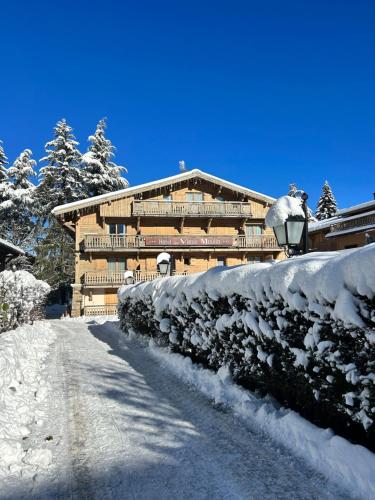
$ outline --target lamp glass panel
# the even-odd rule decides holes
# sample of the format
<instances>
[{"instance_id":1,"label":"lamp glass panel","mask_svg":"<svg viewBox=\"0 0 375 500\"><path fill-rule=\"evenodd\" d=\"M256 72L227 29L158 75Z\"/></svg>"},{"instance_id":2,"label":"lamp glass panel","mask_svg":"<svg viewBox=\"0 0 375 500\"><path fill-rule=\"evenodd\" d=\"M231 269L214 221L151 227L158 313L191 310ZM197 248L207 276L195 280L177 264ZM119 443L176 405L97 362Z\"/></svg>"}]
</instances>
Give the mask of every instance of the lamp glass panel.
<instances>
[{"instance_id":1,"label":"lamp glass panel","mask_svg":"<svg viewBox=\"0 0 375 500\"><path fill-rule=\"evenodd\" d=\"M284 246L287 244L286 237L286 229L285 224L282 224L282 225L274 227L274 232L279 246Z\"/></svg>"},{"instance_id":2,"label":"lamp glass panel","mask_svg":"<svg viewBox=\"0 0 375 500\"><path fill-rule=\"evenodd\" d=\"M159 269L160 273L164 275L167 274L168 270L169 264L168 262L160 262L159 265Z\"/></svg>"},{"instance_id":3,"label":"lamp glass panel","mask_svg":"<svg viewBox=\"0 0 375 500\"><path fill-rule=\"evenodd\" d=\"M287 223L288 239L288 245L299 245L301 241L303 231L304 227L305 221L301 220L287 220L286 225Z\"/></svg>"}]
</instances>

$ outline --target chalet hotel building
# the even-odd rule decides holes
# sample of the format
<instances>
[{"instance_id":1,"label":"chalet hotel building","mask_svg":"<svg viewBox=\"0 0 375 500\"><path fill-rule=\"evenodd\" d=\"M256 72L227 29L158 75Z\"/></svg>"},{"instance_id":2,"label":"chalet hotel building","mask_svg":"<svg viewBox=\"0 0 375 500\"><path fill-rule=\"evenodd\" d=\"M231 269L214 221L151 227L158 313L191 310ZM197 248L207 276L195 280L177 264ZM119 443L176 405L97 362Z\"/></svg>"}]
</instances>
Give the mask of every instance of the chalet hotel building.
<instances>
[{"instance_id":1,"label":"chalet hotel building","mask_svg":"<svg viewBox=\"0 0 375 500\"><path fill-rule=\"evenodd\" d=\"M213 266L225 265L229 266L283 258L283 253L278 246L271 229L265 228L264 221L267 210L275 202L273 198L197 170L192 170L164 179L56 207L53 211L54 215L75 240L75 281L72 285L73 291L72 316L86 315L115 314L117 302L117 289L124 281L124 271L132 270L135 281L147 281L159 277L157 257L161 252L168 252L171 256L170 274L178 275L205 271Z\"/></svg>"}]
</instances>

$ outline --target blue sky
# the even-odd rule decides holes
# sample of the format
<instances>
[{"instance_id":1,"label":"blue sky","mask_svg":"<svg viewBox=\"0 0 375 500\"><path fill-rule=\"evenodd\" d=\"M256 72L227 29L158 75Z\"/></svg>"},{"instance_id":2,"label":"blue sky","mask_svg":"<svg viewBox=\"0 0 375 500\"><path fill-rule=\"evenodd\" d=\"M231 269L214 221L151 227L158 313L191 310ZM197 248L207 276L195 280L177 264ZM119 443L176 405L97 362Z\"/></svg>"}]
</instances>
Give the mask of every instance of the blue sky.
<instances>
[{"instance_id":1,"label":"blue sky","mask_svg":"<svg viewBox=\"0 0 375 500\"><path fill-rule=\"evenodd\" d=\"M210 1L99 1L60 2L3 2L1 8L0 136L10 160L27 146L39 158L57 120L64 116L74 128L83 152L87 146L87 138L101 117L108 116L108 136L117 148L117 162L128 167L131 185L177 173L179 160L184 159L188 167L201 169L273 196L285 194L289 182L295 182L309 193L313 209L324 181L329 180L341 207L371 199L375 184L375 1Z\"/></svg>"}]
</instances>

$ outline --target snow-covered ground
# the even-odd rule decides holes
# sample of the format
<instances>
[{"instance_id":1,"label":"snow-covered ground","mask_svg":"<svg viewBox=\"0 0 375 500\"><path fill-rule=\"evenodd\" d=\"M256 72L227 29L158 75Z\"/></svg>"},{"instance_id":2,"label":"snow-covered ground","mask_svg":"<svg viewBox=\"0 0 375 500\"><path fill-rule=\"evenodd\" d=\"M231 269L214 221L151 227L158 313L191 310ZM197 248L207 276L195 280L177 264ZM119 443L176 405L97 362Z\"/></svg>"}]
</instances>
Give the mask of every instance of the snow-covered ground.
<instances>
[{"instance_id":1,"label":"snow-covered ground","mask_svg":"<svg viewBox=\"0 0 375 500\"><path fill-rule=\"evenodd\" d=\"M6 497L6 491L12 491L14 485L20 481L31 488L36 476L49 468L52 458L52 454L45 439L49 436L42 436L41 431L47 418L46 403L50 388L45 376L45 364L50 345L55 340L55 333L48 322L37 322L33 325L26 325L0 335L0 498Z\"/></svg>"},{"instance_id":2,"label":"snow-covered ground","mask_svg":"<svg viewBox=\"0 0 375 500\"><path fill-rule=\"evenodd\" d=\"M186 359L120 334L116 321L68 320L47 322L33 327L35 340L27 343L20 354L29 362L21 366L15 380L25 380L24 369L34 373L33 383L26 383L34 389L25 391L24 400L40 422L28 421L28 438L22 442L22 431L15 439L30 451L21 452L13 471L3 470L0 498L77 498L196 499L301 498L306 499L369 498L374 496L370 483L359 485L357 478L352 478L352 490L333 482L341 477L330 470L323 474L274 439L268 431L273 421L263 406L249 393L230 383L224 369L218 375L194 366ZM291 443L309 424L301 419L288 420L290 412L282 411L276 416L284 425L284 432L290 432L297 425L290 437ZM367 451L353 455L353 462L366 458L362 465L365 477L374 465L374 456ZM25 459L33 451L42 448L38 462L30 466ZM49 342L57 336L46 363L45 356ZM315 448L317 444L308 440L311 433L300 446ZM46 388L44 399L35 398L42 387ZM326 443L333 442L331 434L326 431ZM12 332L0 338L0 347L4 344L3 338L16 334ZM9 412L6 420L10 422L15 419ZM53 461L45 460L42 464L41 457L51 457ZM328 444L323 453L330 454ZM35 341L35 350L28 345ZM361 447L352 446L353 453Z\"/></svg>"}]
</instances>

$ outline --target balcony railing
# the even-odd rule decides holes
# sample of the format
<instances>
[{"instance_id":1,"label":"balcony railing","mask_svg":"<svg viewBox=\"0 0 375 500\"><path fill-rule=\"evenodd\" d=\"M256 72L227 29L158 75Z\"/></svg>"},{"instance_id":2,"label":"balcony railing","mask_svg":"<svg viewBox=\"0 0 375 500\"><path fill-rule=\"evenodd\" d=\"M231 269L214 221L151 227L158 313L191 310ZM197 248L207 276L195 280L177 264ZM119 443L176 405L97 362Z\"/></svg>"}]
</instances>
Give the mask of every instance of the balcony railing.
<instances>
[{"instance_id":1,"label":"balcony railing","mask_svg":"<svg viewBox=\"0 0 375 500\"><path fill-rule=\"evenodd\" d=\"M86 286L109 286L118 287L124 284L124 272L94 271L89 271L84 274L82 282ZM136 283L139 282L151 281L158 278L162 277L163 275L156 271L134 271L134 280ZM173 272L173 275L186 275L186 272Z\"/></svg>"},{"instance_id":2,"label":"balcony railing","mask_svg":"<svg viewBox=\"0 0 375 500\"><path fill-rule=\"evenodd\" d=\"M252 217L251 204L243 202L222 202L218 201L206 202L193 202L171 201L151 201L135 200L133 203L133 216L157 216L180 217L190 216L195 217Z\"/></svg>"},{"instance_id":3,"label":"balcony railing","mask_svg":"<svg viewBox=\"0 0 375 500\"><path fill-rule=\"evenodd\" d=\"M107 304L105 305L95 305L85 306L84 309L84 315L87 316L107 316L117 315L117 304Z\"/></svg>"},{"instance_id":4,"label":"balcony railing","mask_svg":"<svg viewBox=\"0 0 375 500\"><path fill-rule=\"evenodd\" d=\"M169 236L163 235L116 236L108 235L86 235L84 239L83 246L85 251L101 251L99 252L130 250L151 249L167 249L181 248L185 249L196 248L203 248L252 249L267 250L272 249L276 250L279 249L275 237L271 235L263 235L249 236L239 235L235 236L205 235L201 236L193 235L192 236L176 235Z\"/></svg>"},{"instance_id":5,"label":"balcony railing","mask_svg":"<svg viewBox=\"0 0 375 500\"><path fill-rule=\"evenodd\" d=\"M364 227L370 226L375 224L375 214L368 214L370 215L365 215L361 217L354 218L350 220L340 222L336 224L332 224L330 227L330 232L333 233L341 231L349 230Z\"/></svg>"}]
</instances>

